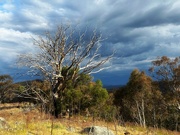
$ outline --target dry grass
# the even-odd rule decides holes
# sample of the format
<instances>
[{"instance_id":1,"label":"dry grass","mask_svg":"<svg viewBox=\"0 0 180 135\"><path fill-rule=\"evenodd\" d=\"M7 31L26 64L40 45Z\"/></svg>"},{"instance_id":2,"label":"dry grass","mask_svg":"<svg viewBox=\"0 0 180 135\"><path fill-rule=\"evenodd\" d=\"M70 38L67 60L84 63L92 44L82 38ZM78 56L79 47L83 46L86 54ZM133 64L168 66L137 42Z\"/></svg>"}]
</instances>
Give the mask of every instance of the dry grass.
<instances>
[{"instance_id":1,"label":"dry grass","mask_svg":"<svg viewBox=\"0 0 180 135\"><path fill-rule=\"evenodd\" d=\"M21 108L21 107L17 108L13 108L13 106L21 106L23 105L13 104L2 104L4 105L0 105L1 110L0 111L0 117L2 117L6 119L8 126L8 128L2 129L0 129L0 135L50 135L51 133L52 120L51 116L40 113L38 110L32 110L28 112ZM109 123L102 121L98 121L92 122L94 121L90 118L86 118L81 116L77 117L74 117L70 119L66 118L53 120L53 135L79 135L81 130L85 127L94 125L107 127L112 130L115 134L120 135L124 135L124 132L128 131L132 135L179 135L179 133L165 130L160 130L151 128L145 129L141 127L132 125L130 126L119 126L118 127L116 123Z\"/></svg>"}]
</instances>

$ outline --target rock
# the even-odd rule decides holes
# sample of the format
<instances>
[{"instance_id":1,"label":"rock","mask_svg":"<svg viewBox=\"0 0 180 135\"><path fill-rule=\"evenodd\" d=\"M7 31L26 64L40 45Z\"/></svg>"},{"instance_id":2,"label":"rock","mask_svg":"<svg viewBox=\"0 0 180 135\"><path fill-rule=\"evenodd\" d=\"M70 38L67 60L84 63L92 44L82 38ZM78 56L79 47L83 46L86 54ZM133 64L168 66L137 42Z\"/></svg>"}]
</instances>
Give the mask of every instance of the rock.
<instances>
[{"instance_id":1,"label":"rock","mask_svg":"<svg viewBox=\"0 0 180 135\"><path fill-rule=\"evenodd\" d=\"M82 133L84 133L90 135L114 135L114 134L111 130L106 127L94 126L90 127L86 127L85 129L83 129Z\"/></svg>"},{"instance_id":2,"label":"rock","mask_svg":"<svg viewBox=\"0 0 180 135\"><path fill-rule=\"evenodd\" d=\"M3 117L0 117L0 127L1 129L4 128L6 129L10 127L9 126L6 121Z\"/></svg>"}]
</instances>

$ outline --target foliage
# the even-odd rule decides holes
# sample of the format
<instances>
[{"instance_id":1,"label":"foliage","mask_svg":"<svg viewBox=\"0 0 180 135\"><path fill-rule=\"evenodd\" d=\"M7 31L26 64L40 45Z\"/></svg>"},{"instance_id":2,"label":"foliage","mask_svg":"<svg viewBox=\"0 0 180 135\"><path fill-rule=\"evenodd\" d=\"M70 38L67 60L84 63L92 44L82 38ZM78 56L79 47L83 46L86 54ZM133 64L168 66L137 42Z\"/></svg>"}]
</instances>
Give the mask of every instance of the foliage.
<instances>
[{"instance_id":1,"label":"foliage","mask_svg":"<svg viewBox=\"0 0 180 135\"><path fill-rule=\"evenodd\" d=\"M15 89L15 85L13 85L13 80L11 76L9 75L0 75L0 101L4 103L5 102L9 102L14 96L13 90L12 92L13 86Z\"/></svg>"},{"instance_id":2,"label":"foliage","mask_svg":"<svg viewBox=\"0 0 180 135\"><path fill-rule=\"evenodd\" d=\"M161 56L163 57L158 57L157 60L152 61L152 67L148 70L152 73L152 77L153 77L159 81L161 89L165 91L169 90L172 91L179 91L180 79L179 81L180 75L180 57L175 57L177 58L172 59L166 56Z\"/></svg>"},{"instance_id":3,"label":"foliage","mask_svg":"<svg viewBox=\"0 0 180 135\"><path fill-rule=\"evenodd\" d=\"M153 66L148 70L152 73L152 76L156 78L158 81L159 86L161 90L162 92L163 90L163 95L165 99L166 104L165 108L167 108L166 111L168 115L167 114L166 119L164 119L163 125L168 128L172 130L180 130L180 126L179 123L180 119L179 115L180 105L179 101L180 101L180 61L180 57L172 58L170 58L166 56L163 56L158 58L152 62Z\"/></svg>"},{"instance_id":4,"label":"foliage","mask_svg":"<svg viewBox=\"0 0 180 135\"><path fill-rule=\"evenodd\" d=\"M97 80L94 85L93 84L90 88L90 93L91 99L90 103L91 101L91 106L96 106L101 104L102 103L103 104L106 100L108 98L108 94L107 90L102 87L102 82L99 80Z\"/></svg>"},{"instance_id":5,"label":"foliage","mask_svg":"<svg viewBox=\"0 0 180 135\"><path fill-rule=\"evenodd\" d=\"M127 121L136 122L145 127L146 126L150 126L170 129L171 130L175 130L179 131L179 119L180 121L179 112L179 100L180 102L179 95L178 86L177 84L178 80L175 81L176 85L172 85L173 83L172 79L168 80L164 79L163 82L166 83L164 86L166 89L165 91L162 86L162 80L159 81L161 85L160 86L158 81L154 81L142 71L141 72L137 69L133 70L129 79L129 81L126 86L121 88L114 93L114 104L119 107L120 107L120 114L123 118L123 120ZM157 66L152 67L154 71L158 71L156 75L158 76L162 75L161 79L165 76L162 71L166 71L168 72L168 68L172 68L169 72L174 68L175 72L172 73L178 73L177 72L177 68L175 71L175 65L173 64L177 64L178 59L173 60L173 63L169 58L165 57L161 57L163 58L153 63ZM168 89L170 87L174 87L172 86L176 86L176 89L172 88L173 89ZM169 76L168 74L172 74L171 73L167 73L165 74Z\"/></svg>"},{"instance_id":6,"label":"foliage","mask_svg":"<svg viewBox=\"0 0 180 135\"><path fill-rule=\"evenodd\" d=\"M138 123L142 126L146 127L146 125L151 126L155 126L155 124L159 116L162 112L161 111L163 110L162 106L163 102L163 98L160 91L153 85L152 80L152 79L143 72L141 72L137 69L133 70L129 79L129 81L126 86L121 89L120 90L115 92L115 98L114 103L119 106L120 106L121 110L121 113L125 121L133 121Z\"/></svg>"},{"instance_id":7,"label":"foliage","mask_svg":"<svg viewBox=\"0 0 180 135\"><path fill-rule=\"evenodd\" d=\"M79 77L80 82L78 86L74 88L75 87L69 87L72 85L69 85L68 89L65 91L64 96L64 100L62 101L65 106L63 107L65 108L71 110L69 111L83 112L88 108L91 114L93 114L98 113L99 109L103 106L108 98L108 94L107 90L102 87L102 82L99 80L98 79L95 83L91 82L87 83L87 80L83 82L84 79L82 78L88 78L88 75L83 75L81 80L80 78Z\"/></svg>"}]
</instances>

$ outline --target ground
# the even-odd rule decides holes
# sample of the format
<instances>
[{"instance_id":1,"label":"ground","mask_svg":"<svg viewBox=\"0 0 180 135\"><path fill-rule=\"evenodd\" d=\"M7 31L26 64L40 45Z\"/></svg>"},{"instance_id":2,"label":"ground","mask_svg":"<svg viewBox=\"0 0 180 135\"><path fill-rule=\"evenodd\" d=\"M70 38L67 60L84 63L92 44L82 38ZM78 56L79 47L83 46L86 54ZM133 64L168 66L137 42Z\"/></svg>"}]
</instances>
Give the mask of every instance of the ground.
<instances>
[{"instance_id":1,"label":"ground","mask_svg":"<svg viewBox=\"0 0 180 135\"><path fill-rule=\"evenodd\" d=\"M132 135L179 135L180 133L160 129L148 128L143 128L139 126L132 124L125 124L124 126L120 126L115 122L107 122L100 120L93 121L93 120L94 119L81 116L75 116L69 119L70 118L64 118L54 119L49 115L42 113L37 109L30 107L32 109L29 109L29 105L25 104L21 104L15 103L17 104L0 104L0 117L4 118L6 122L6 126L0 128L0 135L52 135L79 135L83 128L94 125L107 127L113 131L115 135L124 135L125 132L129 132Z\"/></svg>"}]
</instances>

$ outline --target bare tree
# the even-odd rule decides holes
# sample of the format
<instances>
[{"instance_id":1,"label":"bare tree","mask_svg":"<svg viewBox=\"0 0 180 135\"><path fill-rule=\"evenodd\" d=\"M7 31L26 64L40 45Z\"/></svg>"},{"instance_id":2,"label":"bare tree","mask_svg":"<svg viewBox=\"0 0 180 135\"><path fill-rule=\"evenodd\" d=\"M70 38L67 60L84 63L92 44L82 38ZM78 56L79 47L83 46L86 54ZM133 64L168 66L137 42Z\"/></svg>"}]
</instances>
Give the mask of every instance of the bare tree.
<instances>
[{"instance_id":1,"label":"bare tree","mask_svg":"<svg viewBox=\"0 0 180 135\"><path fill-rule=\"evenodd\" d=\"M69 25L60 25L57 29L57 31L53 34L49 32L46 32L44 37L40 35L38 39L34 39L34 44L37 48L37 52L32 54L20 54L18 61L18 65L23 66L29 67L31 72L37 74L35 73L40 73L43 77L51 82L52 88L51 97L53 98L54 110L55 116L58 117L57 106L56 102L59 97L60 99L60 93L64 91L66 87L67 81L70 80L74 82L77 80L80 73L86 73L86 74L90 73L96 69L102 70L103 68L101 66L112 58L112 55L107 57L102 58L100 52L102 37L102 35L95 30L90 33L92 34L87 33L87 29L83 32L78 31L77 28L73 28Z\"/></svg>"}]
</instances>

